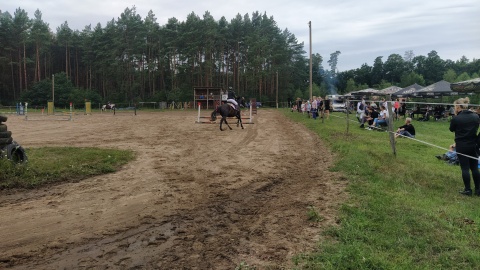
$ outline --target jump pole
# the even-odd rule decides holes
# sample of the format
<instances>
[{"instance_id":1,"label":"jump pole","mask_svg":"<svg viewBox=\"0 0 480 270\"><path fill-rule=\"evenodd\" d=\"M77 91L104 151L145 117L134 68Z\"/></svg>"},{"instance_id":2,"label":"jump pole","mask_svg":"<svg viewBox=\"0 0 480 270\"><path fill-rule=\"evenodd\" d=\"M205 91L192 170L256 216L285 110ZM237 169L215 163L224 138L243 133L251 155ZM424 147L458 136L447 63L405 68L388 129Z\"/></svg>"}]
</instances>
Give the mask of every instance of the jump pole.
<instances>
[{"instance_id":1,"label":"jump pole","mask_svg":"<svg viewBox=\"0 0 480 270\"><path fill-rule=\"evenodd\" d=\"M68 112L69 118L67 119L61 119L64 120L69 121L73 121L73 104L74 103L70 102L70 107L69 114ZM26 101L25 106L25 120L28 121L28 104ZM42 110L42 116L43 114L43 108ZM55 116L54 114L53 116Z\"/></svg>"},{"instance_id":2,"label":"jump pole","mask_svg":"<svg viewBox=\"0 0 480 270\"><path fill-rule=\"evenodd\" d=\"M196 119L195 123L204 123L211 124L216 123L215 121L213 122L209 121L209 122L199 120L202 118L211 118L207 116L201 116L201 107L199 102L198 107L198 111L197 120ZM245 124L254 124L253 121L253 111L252 106L250 106L249 113L250 114L248 119L250 120L246 123L242 123ZM247 119L245 118L241 117L243 118L241 119ZM230 118L235 118L233 117L232 117Z\"/></svg>"},{"instance_id":3,"label":"jump pole","mask_svg":"<svg viewBox=\"0 0 480 270\"><path fill-rule=\"evenodd\" d=\"M201 104L199 101L197 105L198 109L197 121L195 121L195 123L202 124L214 124L217 122L215 121L207 121L209 122L205 121L202 121L199 119L204 118L211 118L206 116L202 117L201 114Z\"/></svg>"},{"instance_id":4,"label":"jump pole","mask_svg":"<svg viewBox=\"0 0 480 270\"><path fill-rule=\"evenodd\" d=\"M200 114L201 104L199 101L197 105L199 106L197 106L198 108L198 114L197 121L199 124L200 120Z\"/></svg>"}]
</instances>

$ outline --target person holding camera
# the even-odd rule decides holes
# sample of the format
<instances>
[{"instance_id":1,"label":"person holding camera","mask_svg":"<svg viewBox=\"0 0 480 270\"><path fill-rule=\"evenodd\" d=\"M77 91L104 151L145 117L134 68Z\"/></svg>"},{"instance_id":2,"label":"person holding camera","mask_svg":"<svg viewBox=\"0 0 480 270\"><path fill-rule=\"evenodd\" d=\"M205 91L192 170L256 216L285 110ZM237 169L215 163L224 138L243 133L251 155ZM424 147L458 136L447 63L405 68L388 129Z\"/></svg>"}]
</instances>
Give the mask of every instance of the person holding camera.
<instances>
[{"instance_id":1,"label":"person holding camera","mask_svg":"<svg viewBox=\"0 0 480 270\"><path fill-rule=\"evenodd\" d=\"M455 140L456 150L460 165L464 186L464 190L459 193L468 196L472 195L470 171L471 172L475 188L475 195L480 196L480 175L478 167L477 136L480 120L478 115L472 111L468 110L469 98L460 98L454 102L455 112L456 116L451 119L449 131L455 132Z\"/></svg>"}]
</instances>

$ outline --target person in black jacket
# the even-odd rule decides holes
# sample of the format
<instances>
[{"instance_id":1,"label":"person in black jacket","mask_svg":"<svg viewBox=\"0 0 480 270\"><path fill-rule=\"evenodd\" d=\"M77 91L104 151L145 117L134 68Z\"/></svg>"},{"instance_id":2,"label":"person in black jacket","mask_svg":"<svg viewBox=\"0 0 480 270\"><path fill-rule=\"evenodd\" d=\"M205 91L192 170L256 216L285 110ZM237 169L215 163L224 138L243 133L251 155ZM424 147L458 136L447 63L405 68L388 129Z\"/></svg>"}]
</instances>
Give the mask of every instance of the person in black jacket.
<instances>
[{"instance_id":1,"label":"person in black jacket","mask_svg":"<svg viewBox=\"0 0 480 270\"><path fill-rule=\"evenodd\" d=\"M235 105L235 109L238 111L239 110L239 106L237 100L236 102L237 97L235 93L232 88L233 87L230 87L228 93L227 99L227 103L231 103Z\"/></svg>"},{"instance_id":2,"label":"person in black jacket","mask_svg":"<svg viewBox=\"0 0 480 270\"><path fill-rule=\"evenodd\" d=\"M411 124L412 120L409 116L405 120L405 124L401 126L398 128L396 133L395 134L395 138L397 138L399 136L407 137L411 138L415 138L415 129L413 125Z\"/></svg>"},{"instance_id":3,"label":"person in black jacket","mask_svg":"<svg viewBox=\"0 0 480 270\"><path fill-rule=\"evenodd\" d=\"M451 119L449 131L455 132L455 137L456 149L461 169L463 182L464 182L465 189L459 192L464 195L472 195L472 191L470 183L470 171L471 171L475 188L475 195L480 196L480 174L478 168L477 139L477 135L479 126L479 116L475 113L469 110L468 111L469 97L461 98L454 102L456 116Z\"/></svg>"}]
</instances>

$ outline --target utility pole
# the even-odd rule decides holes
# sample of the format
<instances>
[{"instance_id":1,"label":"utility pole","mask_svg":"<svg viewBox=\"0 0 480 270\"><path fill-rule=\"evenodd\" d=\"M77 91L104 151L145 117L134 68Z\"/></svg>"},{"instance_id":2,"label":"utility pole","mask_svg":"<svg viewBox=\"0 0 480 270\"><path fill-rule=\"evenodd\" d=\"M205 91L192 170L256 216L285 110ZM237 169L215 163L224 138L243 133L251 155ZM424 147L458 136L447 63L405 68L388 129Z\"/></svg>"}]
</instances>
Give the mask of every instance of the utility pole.
<instances>
[{"instance_id":1,"label":"utility pole","mask_svg":"<svg viewBox=\"0 0 480 270\"><path fill-rule=\"evenodd\" d=\"M310 72L309 83L309 92L310 96L309 98L311 101L313 97L312 90L313 86L312 85L312 42L311 25L311 21L309 21L309 38L310 48L309 53L310 63L310 67L309 74Z\"/></svg>"},{"instance_id":2,"label":"utility pole","mask_svg":"<svg viewBox=\"0 0 480 270\"><path fill-rule=\"evenodd\" d=\"M240 91L240 69L239 65L240 63L239 59L240 57L239 44L243 42L241 41L237 41L237 54L236 61L237 69L236 67L237 75L237 88L236 90L238 94Z\"/></svg>"},{"instance_id":3,"label":"utility pole","mask_svg":"<svg viewBox=\"0 0 480 270\"><path fill-rule=\"evenodd\" d=\"M278 107L279 104L278 103L278 86L279 88L278 83L278 71L276 71L276 107L278 110L279 105Z\"/></svg>"},{"instance_id":4,"label":"utility pole","mask_svg":"<svg viewBox=\"0 0 480 270\"><path fill-rule=\"evenodd\" d=\"M52 74L52 103L54 106L54 74Z\"/></svg>"}]
</instances>

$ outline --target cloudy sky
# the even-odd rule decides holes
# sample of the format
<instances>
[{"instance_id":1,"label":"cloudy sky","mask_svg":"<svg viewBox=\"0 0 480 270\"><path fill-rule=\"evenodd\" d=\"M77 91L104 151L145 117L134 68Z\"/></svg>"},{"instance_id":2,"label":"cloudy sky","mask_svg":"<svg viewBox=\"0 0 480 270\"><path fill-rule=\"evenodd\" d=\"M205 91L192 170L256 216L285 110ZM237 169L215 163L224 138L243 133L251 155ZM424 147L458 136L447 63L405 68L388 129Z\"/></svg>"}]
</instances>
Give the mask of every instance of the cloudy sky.
<instances>
[{"instance_id":1,"label":"cloudy sky","mask_svg":"<svg viewBox=\"0 0 480 270\"><path fill-rule=\"evenodd\" d=\"M464 54L469 60L480 59L480 0L474 0L345 0L278 0L274 1L254 0L230 1L220 0L111 0L107 1L89 0L16 0L5 0L0 6L2 12L8 11L13 15L17 8L23 8L33 19L35 10L40 9L43 19L55 33L58 26L67 21L70 28L81 30L90 23L94 27L98 22L104 27L107 21L118 18L125 9L135 6L138 14L144 19L149 10L153 11L160 25L165 25L168 19L174 17L181 21L185 21L188 14L193 12L201 17L207 10L217 21L223 16L229 21L238 14L245 15L257 11L272 16L280 29L287 29L296 36L299 42L304 42L306 52L310 51L310 43L308 21L312 22L312 52L323 55L325 68L331 53L340 51L338 66L339 71L358 68L364 63L372 66L375 58L382 55L385 62L389 55L395 53L403 56L406 51L412 50L415 55L426 55L434 49L442 59L459 60Z\"/></svg>"}]
</instances>

